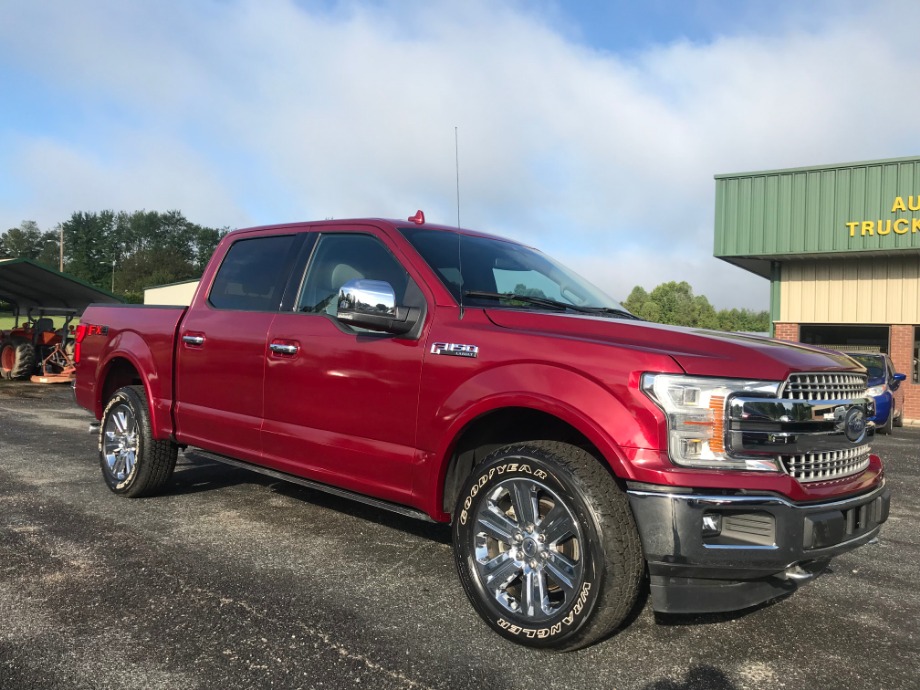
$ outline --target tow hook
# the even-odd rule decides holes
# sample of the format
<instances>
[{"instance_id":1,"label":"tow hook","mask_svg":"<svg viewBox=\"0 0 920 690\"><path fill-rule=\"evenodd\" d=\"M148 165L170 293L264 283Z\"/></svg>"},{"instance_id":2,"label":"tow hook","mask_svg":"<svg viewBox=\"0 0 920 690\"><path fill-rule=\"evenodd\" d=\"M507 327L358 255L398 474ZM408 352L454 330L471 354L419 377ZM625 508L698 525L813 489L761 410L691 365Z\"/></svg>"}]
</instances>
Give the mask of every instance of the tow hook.
<instances>
[{"instance_id":1,"label":"tow hook","mask_svg":"<svg viewBox=\"0 0 920 690\"><path fill-rule=\"evenodd\" d=\"M798 583L806 582L815 578L824 573L829 563L829 559L820 559L797 564L787 568L780 577L785 580L789 580Z\"/></svg>"}]
</instances>

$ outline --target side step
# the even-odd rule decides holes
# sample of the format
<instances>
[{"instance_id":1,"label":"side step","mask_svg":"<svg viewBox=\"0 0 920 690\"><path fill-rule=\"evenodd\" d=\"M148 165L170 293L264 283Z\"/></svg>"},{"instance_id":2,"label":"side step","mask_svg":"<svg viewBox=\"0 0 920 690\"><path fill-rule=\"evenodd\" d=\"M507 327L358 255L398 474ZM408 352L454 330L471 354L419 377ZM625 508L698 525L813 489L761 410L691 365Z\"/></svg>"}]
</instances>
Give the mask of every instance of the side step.
<instances>
[{"instance_id":1,"label":"side step","mask_svg":"<svg viewBox=\"0 0 920 690\"><path fill-rule=\"evenodd\" d=\"M408 517L431 523L437 522L428 515L420 510L368 496L347 490L238 460L196 447L189 447L184 451L185 455L207 459L268 476L273 478L292 483L392 512Z\"/></svg>"}]
</instances>

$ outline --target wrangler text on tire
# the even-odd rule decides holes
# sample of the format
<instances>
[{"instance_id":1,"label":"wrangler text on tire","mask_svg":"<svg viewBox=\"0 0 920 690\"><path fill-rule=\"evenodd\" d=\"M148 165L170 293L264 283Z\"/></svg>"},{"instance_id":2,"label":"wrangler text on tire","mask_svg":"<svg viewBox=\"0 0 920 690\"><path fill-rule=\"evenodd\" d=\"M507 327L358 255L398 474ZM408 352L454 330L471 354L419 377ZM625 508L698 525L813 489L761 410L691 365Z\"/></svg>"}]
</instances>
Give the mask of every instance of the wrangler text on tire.
<instances>
[{"instance_id":1,"label":"wrangler text on tire","mask_svg":"<svg viewBox=\"0 0 920 690\"><path fill-rule=\"evenodd\" d=\"M473 469L462 490L452 519L456 563L461 581L477 613L498 633L520 644L569 650L587 646L613 632L635 605L644 566L640 543L628 502L606 467L583 449L555 441L535 441L498 449Z\"/></svg>"},{"instance_id":2,"label":"wrangler text on tire","mask_svg":"<svg viewBox=\"0 0 920 690\"><path fill-rule=\"evenodd\" d=\"M114 492L128 497L138 497L155 493L171 478L177 457L177 446L168 440L154 440L152 433L146 396L142 386L128 386L118 390L108 402L102 418L99 441L100 461L103 476L110 489Z\"/></svg>"}]
</instances>

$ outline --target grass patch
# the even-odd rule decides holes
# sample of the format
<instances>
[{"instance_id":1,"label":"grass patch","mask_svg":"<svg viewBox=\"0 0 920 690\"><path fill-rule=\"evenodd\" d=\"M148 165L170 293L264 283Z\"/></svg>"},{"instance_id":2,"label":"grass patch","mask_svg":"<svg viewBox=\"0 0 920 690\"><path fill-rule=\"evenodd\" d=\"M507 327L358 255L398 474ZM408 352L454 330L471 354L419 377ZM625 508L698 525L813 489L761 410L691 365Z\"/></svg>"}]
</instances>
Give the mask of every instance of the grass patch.
<instances>
[{"instance_id":1,"label":"grass patch","mask_svg":"<svg viewBox=\"0 0 920 690\"><path fill-rule=\"evenodd\" d=\"M12 314L6 313L0 313L0 330L5 331L11 330L15 326L16 322L15 318ZM60 316L47 317L51 318L54 324L55 329L58 329L62 327L66 321L66 317ZM80 319L76 317L71 321L71 325L77 325ZM25 317L21 317L19 322L21 326L26 321Z\"/></svg>"}]
</instances>

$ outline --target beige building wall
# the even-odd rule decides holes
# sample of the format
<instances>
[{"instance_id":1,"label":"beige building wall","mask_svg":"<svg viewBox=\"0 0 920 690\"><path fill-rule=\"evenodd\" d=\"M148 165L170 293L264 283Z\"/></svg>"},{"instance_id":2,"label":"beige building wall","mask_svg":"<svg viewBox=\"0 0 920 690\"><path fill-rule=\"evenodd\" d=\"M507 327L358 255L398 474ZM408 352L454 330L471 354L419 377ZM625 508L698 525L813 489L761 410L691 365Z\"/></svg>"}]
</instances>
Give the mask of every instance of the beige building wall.
<instances>
[{"instance_id":1,"label":"beige building wall","mask_svg":"<svg viewBox=\"0 0 920 690\"><path fill-rule=\"evenodd\" d=\"M822 324L919 324L920 318L920 254L912 254L877 256L865 255L861 258L784 261L781 268L780 289L780 322Z\"/></svg>"},{"instance_id":2,"label":"beige building wall","mask_svg":"<svg viewBox=\"0 0 920 690\"><path fill-rule=\"evenodd\" d=\"M189 281L185 282L150 288L144 290L144 304L159 305L182 306L189 306L197 288L199 281Z\"/></svg>"}]
</instances>

